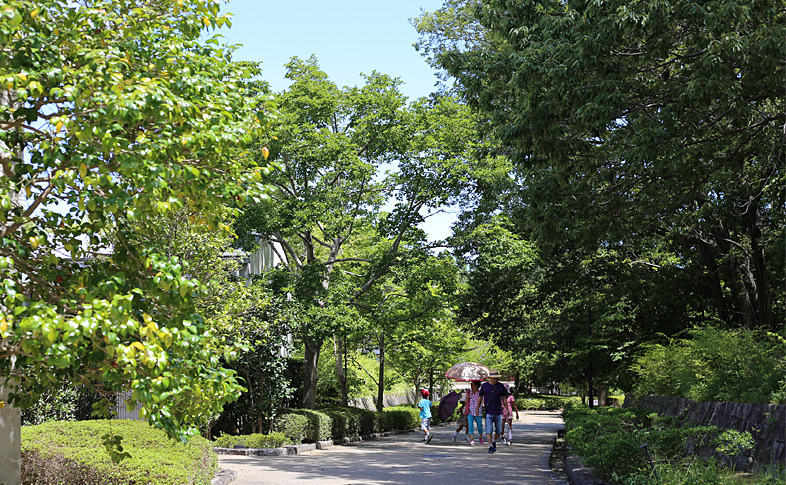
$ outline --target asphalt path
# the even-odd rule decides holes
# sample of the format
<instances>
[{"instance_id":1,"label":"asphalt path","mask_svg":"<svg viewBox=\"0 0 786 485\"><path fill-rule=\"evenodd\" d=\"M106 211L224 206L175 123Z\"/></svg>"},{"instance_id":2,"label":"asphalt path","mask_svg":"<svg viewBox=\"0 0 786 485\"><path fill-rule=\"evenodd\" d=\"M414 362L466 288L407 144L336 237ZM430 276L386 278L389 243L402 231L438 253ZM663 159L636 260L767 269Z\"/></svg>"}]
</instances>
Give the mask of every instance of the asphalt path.
<instances>
[{"instance_id":1,"label":"asphalt path","mask_svg":"<svg viewBox=\"0 0 786 485\"><path fill-rule=\"evenodd\" d=\"M470 446L460 435L456 443L450 437L456 426L438 426L432 429L434 436L429 444L421 442L422 433L415 432L345 445L288 456L272 457L254 457L235 455L219 455L219 467L237 472L238 477L231 485L301 484L350 485L408 485L417 484L440 485L482 484L509 485L556 485L541 469L540 462L547 445L552 442L557 430L563 428L559 412L520 412L521 419L514 423L514 444L507 446L498 441L496 454L488 454L488 444Z\"/></svg>"}]
</instances>

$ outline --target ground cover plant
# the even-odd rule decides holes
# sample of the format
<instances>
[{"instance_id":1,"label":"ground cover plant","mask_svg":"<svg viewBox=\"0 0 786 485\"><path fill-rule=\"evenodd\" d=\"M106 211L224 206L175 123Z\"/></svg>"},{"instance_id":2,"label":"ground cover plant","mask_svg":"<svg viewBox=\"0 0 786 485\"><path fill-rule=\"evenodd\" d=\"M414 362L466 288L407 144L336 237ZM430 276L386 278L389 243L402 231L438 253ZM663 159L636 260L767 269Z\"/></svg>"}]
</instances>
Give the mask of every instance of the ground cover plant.
<instances>
[{"instance_id":1,"label":"ground cover plant","mask_svg":"<svg viewBox=\"0 0 786 485\"><path fill-rule=\"evenodd\" d=\"M22 428L22 484L41 485L84 485L201 485L210 483L217 468L217 459L210 442L200 437L194 437L186 444L168 438L164 431L150 427L146 422L125 420L92 420L75 422L51 422ZM132 455L118 464L113 463L102 441L106 433L122 435L121 451Z\"/></svg>"},{"instance_id":2,"label":"ground cover plant","mask_svg":"<svg viewBox=\"0 0 786 485\"><path fill-rule=\"evenodd\" d=\"M564 410L566 438L574 453L580 457L584 465L591 467L598 476L616 485L627 485L651 483L688 484L786 483L786 477L778 472L753 475L748 474L742 479L735 465L753 449L753 441L750 434L708 426L693 426L670 417L666 417L636 409L604 407L592 410L583 405L570 403ZM647 450L652 460L652 465L648 461ZM646 444L647 451L641 448Z\"/></svg>"}]
</instances>

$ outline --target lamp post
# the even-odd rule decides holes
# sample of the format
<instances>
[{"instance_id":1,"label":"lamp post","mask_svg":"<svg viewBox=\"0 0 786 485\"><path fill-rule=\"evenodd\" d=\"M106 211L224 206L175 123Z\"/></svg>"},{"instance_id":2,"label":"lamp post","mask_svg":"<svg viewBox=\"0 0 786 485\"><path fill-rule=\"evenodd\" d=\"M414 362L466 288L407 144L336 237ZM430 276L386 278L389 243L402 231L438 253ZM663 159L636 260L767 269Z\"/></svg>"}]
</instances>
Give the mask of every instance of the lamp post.
<instances>
[{"instance_id":1,"label":"lamp post","mask_svg":"<svg viewBox=\"0 0 786 485\"><path fill-rule=\"evenodd\" d=\"M589 383L588 396L588 402L590 409L594 408L593 389L593 370L592 347L591 341L592 335L592 322L591 305L590 301L588 311L588 334L589 356L588 379Z\"/></svg>"}]
</instances>

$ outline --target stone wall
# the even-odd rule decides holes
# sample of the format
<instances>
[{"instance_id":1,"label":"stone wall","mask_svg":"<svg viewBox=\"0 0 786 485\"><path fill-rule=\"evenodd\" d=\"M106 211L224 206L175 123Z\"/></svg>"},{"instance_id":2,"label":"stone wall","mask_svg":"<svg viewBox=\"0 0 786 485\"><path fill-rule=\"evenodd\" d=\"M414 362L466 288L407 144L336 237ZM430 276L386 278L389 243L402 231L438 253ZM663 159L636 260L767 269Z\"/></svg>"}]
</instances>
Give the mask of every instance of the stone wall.
<instances>
[{"instance_id":1,"label":"stone wall","mask_svg":"<svg viewBox=\"0 0 786 485\"><path fill-rule=\"evenodd\" d=\"M755 440L754 459L754 466L777 465L786 466L786 405L758 404L723 402L710 402L698 403L689 399L649 395L634 403L626 397L625 406L632 406L666 415L676 417L702 425L713 425L721 428L732 429L742 432L749 431Z\"/></svg>"},{"instance_id":2,"label":"stone wall","mask_svg":"<svg viewBox=\"0 0 786 485\"><path fill-rule=\"evenodd\" d=\"M404 404L414 404L415 401L411 393L401 395L395 394L391 395L385 394L383 398L383 407L389 407ZM348 405L356 407L363 409L375 411L376 409L376 405L374 399L370 397L365 398L361 398L349 400Z\"/></svg>"}]
</instances>

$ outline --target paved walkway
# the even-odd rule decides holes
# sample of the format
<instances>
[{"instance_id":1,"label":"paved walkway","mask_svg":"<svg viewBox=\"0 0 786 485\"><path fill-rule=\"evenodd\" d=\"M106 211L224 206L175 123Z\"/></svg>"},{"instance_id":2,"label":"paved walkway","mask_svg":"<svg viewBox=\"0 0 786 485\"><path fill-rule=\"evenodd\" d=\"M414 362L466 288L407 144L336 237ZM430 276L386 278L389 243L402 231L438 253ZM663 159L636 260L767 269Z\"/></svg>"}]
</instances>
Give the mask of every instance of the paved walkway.
<instances>
[{"instance_id":1,"label":"paved walkway","mask_svg":"<svg viewBox=\"0 0 786 485\"><path fill-rule=\"evenodd\" d=\"M239 477L232 485L295 484L356 485L411 485L415 484L442 485L482 484L509 485L555 485L541 470L540 461L544 451L563 424L558 412L529 412L520 414L521 420L514 424L514 443L509 446L498 443L496 454L488 454L488 445L469 445L461 440L453 442L451 435L456 426L439 426L432 429L434 436L430 444L421 443L422 433L411 433L335 447L329 450L318 450L298 455L277 457L253 457L234 455L219 455L220 468L235 470Z\"/></svg>"}]
</instances>

